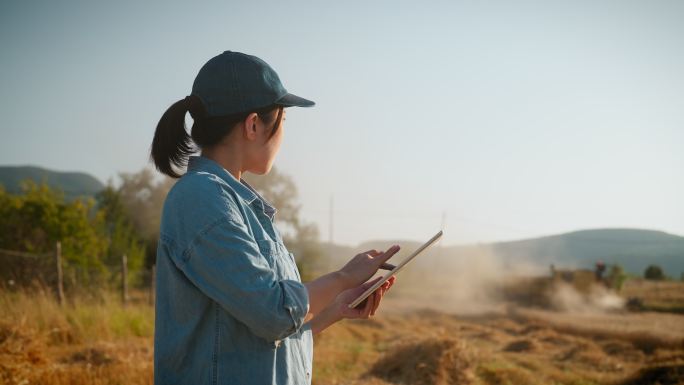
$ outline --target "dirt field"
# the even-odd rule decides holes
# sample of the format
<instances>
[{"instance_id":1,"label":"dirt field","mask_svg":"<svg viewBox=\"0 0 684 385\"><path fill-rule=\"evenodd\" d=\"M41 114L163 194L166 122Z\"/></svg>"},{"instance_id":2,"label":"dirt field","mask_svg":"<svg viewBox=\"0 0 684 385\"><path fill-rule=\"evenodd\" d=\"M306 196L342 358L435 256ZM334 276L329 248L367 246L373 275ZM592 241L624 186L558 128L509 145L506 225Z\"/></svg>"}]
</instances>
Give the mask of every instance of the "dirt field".
<instances>
[{"instance_id":1,"label":"dirt field","mask_svg":"<svg viewBox=\"0 0 684 385\"><path fill-rule=\"evenodd\" d=\"M351 321L335 325L323 333L316 342L315 373L316 384L591 384L684 384L684 316L655 313L627 314L570 314L528 309L509 308L499 312L482 315L458 316L427 310L407 312L388 312L369 321ZM354 368L352 379L348 368Z\"/></svg>"},{"instance_id":2,"label":"dirt field","mask_svg":"<svg viewBox=\"0 0 684 385\"><path fill-rule=\"evenodd\" d=\"M645 308L658 311L684 314L684 282L680 281L648 281L641 279L633 279L627 281L621 291L621 295L626 298L639 298Z\"/></svg>"},{"instance_id":3,"label":"dirt field","mask_svg":"<svg viewBox=\"0 0 684 385\"><path fill-rule=\"evenodd\" d=\"M684 384L684 315L659 312L560 312L500 303L488 304L477 311L455 314L453 302L447 310L439 301L414 301L389 295L377 317L363 321L342 321L315 337L314 380L315 385L344 384L368 385L375 384L598 384L618 385L639 384ZM79 303L61 308L47 295L4 295L0 296L0 384L152 384L152 358L153 310L145 304L135 304L124 309L117 302L116 297L97 304ZM666 285L667 290L639 283L640 291L654 301L662 300L652 293L661 291L666 297L678 296L684 286Z\"/></svg>"}]
</instances>

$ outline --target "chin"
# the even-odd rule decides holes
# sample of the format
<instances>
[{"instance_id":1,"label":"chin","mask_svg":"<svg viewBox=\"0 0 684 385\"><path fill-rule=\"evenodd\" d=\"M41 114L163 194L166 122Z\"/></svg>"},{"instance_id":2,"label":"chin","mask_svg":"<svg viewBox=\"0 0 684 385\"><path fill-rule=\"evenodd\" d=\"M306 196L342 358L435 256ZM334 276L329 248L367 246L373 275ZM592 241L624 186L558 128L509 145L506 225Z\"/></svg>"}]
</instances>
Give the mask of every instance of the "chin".
<instances>
[{"instance_id":1,"label":"chin","mask_svg":"<svg viewBox=\"0 0 684 385\"><path fill-rule=\"evenodd\" d=\"M270 172L272 165L268 165L268 166L252 170L249 170L253 173L259 175L264 175Z\"/></svg>"}]
</instances>

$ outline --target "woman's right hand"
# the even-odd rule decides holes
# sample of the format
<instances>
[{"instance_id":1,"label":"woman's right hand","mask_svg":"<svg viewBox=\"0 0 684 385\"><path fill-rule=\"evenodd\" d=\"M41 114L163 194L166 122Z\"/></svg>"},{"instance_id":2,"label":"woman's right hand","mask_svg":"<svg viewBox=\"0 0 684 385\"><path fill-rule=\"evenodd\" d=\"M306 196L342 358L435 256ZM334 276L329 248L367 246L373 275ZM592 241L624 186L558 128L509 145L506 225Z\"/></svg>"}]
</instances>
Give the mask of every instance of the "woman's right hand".
<instances>
[{"instance_id":1,"label":"woman's right hand","mask_svg":"<svg viewBox=\"0 0 684 385\"><path fill-rule=\"evenodd\" d=\"M350 288L358 286L365 282L375 274L382 264L399 251L400 247L398 245L394 245L384 252L371 250L358 254L353 258L339 271L346 283L346 287Z\"/></svg>"}]
</instances>

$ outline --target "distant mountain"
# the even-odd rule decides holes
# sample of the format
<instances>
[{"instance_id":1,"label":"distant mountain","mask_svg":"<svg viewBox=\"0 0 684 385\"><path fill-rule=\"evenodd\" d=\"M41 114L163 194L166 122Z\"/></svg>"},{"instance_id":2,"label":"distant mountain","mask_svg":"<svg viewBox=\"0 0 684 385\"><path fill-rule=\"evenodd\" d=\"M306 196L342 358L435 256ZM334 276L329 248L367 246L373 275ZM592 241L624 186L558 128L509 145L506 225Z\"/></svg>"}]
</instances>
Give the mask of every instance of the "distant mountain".
<instances>
[{"instance_id":1,"label":"distant mountain","mask_svg":"<svg viewBox=\"0 0 684 385\"><path fill-rule=\"evenodd\" d=\"M497 243L492 245L496 253L511 261L517 258L527 257L533 260L553 262L570 265L592 266L596 261L600 260L607 264L619 263L628 271L641 274L649 264L658 264L669 274L679 278L681 272L684 272L684 237L666 233L661 231L634 229L597 229L579 231L563 234L519 241Z\"/></svg>"},{"instance_id":2,"label":"distant mountain","mask_svg":"<svg viewBox=\"0 0 684 385\"><path fill-rule=\"evenodd\" d=\"M654 264L661 266L668 276L679 278L684 271L684 237L659 231L636 229L593 229L509 242L499 242L487 244L441 247L437 246L427 252L429 254L411 263L435 270L441 266L453 266L455 261L463 263L473 262L484 258L495 257L502 266L514 269L518 266L536 266L541 271L553 264L558 268L592 268L597 261L602 261L607 265L618 264L631 274L642 275L647 265ZM326 245L323 249L333 251L330 266L339 268L356 253L371 249L384 249L395 243L402 245L402 251L394 260L399 260L421 245L417 241L368 241L356 247Z\"/></svg>"},{"instance_id":3,"label":"distant mountain","mask_svg":"<svg viewBox=\"0 0 684 385\"><path fill-rule=\"evenodd\" d=\"M0 183L7 192L14 193L21 193L21 182L28 180L32 180L38 183L46 182L50 187L59 189L63 191L67 199L72 199L81 196L93 196L104 188L104 185L96 178L88 174L80 172L61 172L53 171L38 167L30 166L0 166Z\"/></svg>"}]
</instances>

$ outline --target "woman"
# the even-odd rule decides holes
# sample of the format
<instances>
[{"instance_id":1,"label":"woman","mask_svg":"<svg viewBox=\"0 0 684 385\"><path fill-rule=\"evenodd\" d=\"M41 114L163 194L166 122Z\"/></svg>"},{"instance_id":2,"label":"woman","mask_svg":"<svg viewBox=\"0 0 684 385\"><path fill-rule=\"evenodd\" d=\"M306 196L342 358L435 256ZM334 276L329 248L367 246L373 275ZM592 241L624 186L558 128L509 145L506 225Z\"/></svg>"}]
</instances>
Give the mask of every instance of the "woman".
<instances>
[{"instance_id":1,"label":"woman","mask_svg":"<svg viewBox=\"0 0 684 385\"><path fill-rule=\"evenodd\" d=\"M158 170L179 180L169 192L164 205L157 256L155 343L155 384L307 384L311 382L313 335L344 318L367 318L375 312L383 295L395 281L393 277L354 310L347 306L375 281L366 282L399 248L395 245L384 253L373 250L358 254L339 270L302 285L293 256L286 248L273 222L276 210L241 178L244 172L263 174L269 172L282 141L286 107L315 105L312 101L287 93L275 71L258 57L227 51L208 61L200 70L194 82L191 95L173 104L159 120L150 154ZM189 137L183 121L188 111L194 120ZM187 165L187 172L181 177L178 170ZM192 156L198 146L202 155Z\"/></svg>"}]
</instances>

